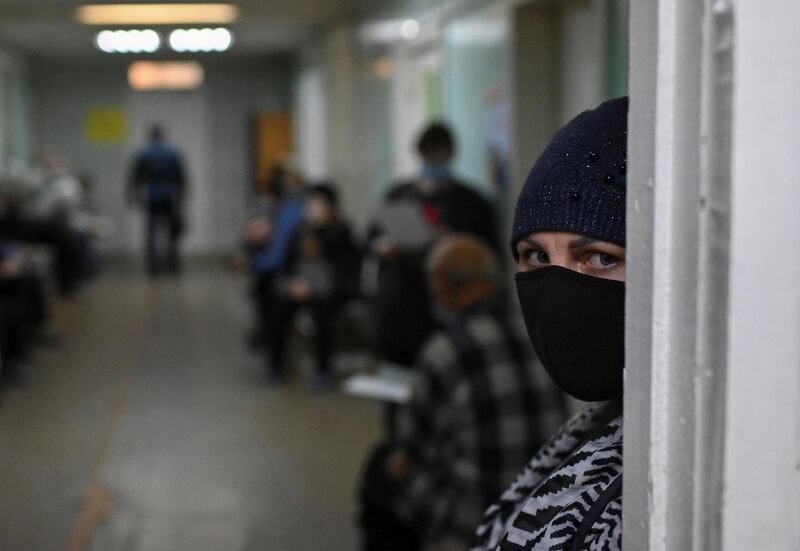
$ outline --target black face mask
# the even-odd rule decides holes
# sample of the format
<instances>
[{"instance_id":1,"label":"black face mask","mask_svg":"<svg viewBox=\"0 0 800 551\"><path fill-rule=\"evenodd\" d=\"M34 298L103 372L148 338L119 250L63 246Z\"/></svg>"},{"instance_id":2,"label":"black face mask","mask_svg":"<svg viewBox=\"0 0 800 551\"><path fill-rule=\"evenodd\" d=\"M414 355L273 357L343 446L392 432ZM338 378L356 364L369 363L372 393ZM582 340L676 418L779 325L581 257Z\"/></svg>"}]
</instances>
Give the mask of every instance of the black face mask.
<instances>
[{"instance_id":1,"label":"black face mask","mask_svg":"<svg viewBox=\"0 0 800 551\"><path fill-rule=\"evenodd\" d=\"M588 401L601 401L621 397L624 360L624 334L625 286L624 282L592 277L558 266L550 266L515 275L519 299L530 339L544 366L556 384L565 392L578 399Z\"/></svg>"}]
</instances>

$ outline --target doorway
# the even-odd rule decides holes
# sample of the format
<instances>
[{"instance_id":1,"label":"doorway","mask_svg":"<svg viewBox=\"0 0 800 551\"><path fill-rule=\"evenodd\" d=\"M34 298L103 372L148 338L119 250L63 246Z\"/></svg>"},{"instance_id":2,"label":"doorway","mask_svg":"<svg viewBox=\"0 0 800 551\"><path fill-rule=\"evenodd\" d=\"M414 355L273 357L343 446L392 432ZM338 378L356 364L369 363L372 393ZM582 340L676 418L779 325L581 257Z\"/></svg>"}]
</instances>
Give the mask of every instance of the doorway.
<instances>
[{"instance_id":1,"label":"doorway","mask_svg":"<svg viewBox=\"0 0 800 551\"><path fill-rule=\"evenodd\" d=\"M159 124L165 129L166 139L181 151L188 182L188 194L185 206L186 232L184 251L190 254L202 254L213 250L215 240L213 225L206 222L212 220L212 196L209 178L209 133L207 100L202 91L157 91L153 92L130 92L126 100L130 121L130 136L127 148L127 158L132 159L136 151L144 145L148 129L154 124ZM126 252L139 255L143 245L143 218L139 211L128 214L124 224Z\"/></svg>"}]
</instances>

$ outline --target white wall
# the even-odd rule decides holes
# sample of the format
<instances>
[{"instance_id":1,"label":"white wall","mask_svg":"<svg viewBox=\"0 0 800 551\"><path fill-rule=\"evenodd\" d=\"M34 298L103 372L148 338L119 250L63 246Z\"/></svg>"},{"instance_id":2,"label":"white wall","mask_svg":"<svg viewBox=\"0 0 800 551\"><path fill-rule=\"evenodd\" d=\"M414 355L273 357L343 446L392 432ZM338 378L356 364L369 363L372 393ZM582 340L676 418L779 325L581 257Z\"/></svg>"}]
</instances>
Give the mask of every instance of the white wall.
<instances>
[{"instance_id":1,"label":"white wall","mask_svg":"<svg viewBox=\"0 0 800 551\"><path fill-rule=\"evenodd\" d=\"M559 3L535 2L521 3L514 13L513 80L515 165L514 170L515 198L530 168L557 130L583 110L594 108L607 97L609 80L607 10L607 3L588 0L567 0Z\"/></svg>"},{"instance_id":2,"label":"white wall","mask_svg":"<svg viewBox=\"0 0 800 551\"><path fill-rule=\"evenodd\" d=\"M343 212L360 229L370 218L374 184L364 169L369 164L369 153L363 142L368 122L364 114L365 106L360 104L360 67L353 21L345 19L331 23L315 41L309 43L298 56L294 79L295 146L300 167L307 179L331 179L339 186L340 200Z\"/></svg>"},{"instance_id":3,"label":"white wall","mask_svg":"<svg viewBox=\"0 0 800 551\"><path fill-rule=\"evenodd\" d=\"M24 58L7 51L0 50L0 171L7 169L12 160L27 161L31 155L31 113L28 64Z\"/></svg>"},{"instance_id":4,"label":"white wall","mask_svg":"<svg viewBox=\"0 0 800 551\"><path fill-rule=\"evenodd\" d=\"M363 122L359 114L360 107L357 102L359 70L354 28L350 21L342 21L329 28L322 39L321 59L326 103L324 115L326 123L325 141L328 176L333 178L340 186L342 204L348 215L360 225L370 217L370 202L366 199L370 194L370 183L360 177L360 168L364 162L364 150L359 147L358 138Z\"/></svg>"},{"instance_id":5,"label":"white wall","mask_svg":"<svg viewBox=\"0 0 800 551\"><path fill-rule=\"evenodd\" d=\"M730 332L726 438L723 548L727 551L761 550L772 551L800 549L800 338L800 258L797 253L798 213L800 209L800 103L796 100L800 82L800 37L797 32L800 4L792 0L772 0L755 3L735 2L735 89L733 131L733 224L731 241ZM729 2L718 2L719 6L733 9Z\"/></svg>"},{"instance_id":6,"label":"white wall","mask_svg":"<svg viewBox=\"0 0 800 551\"><path fill-rule=\"evenodd\" d=\"M394 150L393 175L395 179L408 178L418 175L420 168L420 161L415 147L418 137L430 120L430 116L426 111L426 80L433 74L441 74L443 62L441 47L438 40L432 40L423 45L397 48L393 57L394 63L394 76L392 90L392 123Z\"/></svg>"},{"instance_id":7,"label":"white wall","mask_svg":"<svg viewBox=\"0 0 800 551\"><path fill-rule=\"evenodd\" d=\"M302 173L309 179L320 179L326 177L328 172L326 122L326 103L324 78L321 67L317 64L310 63L301 65L295 86L294 108L295 118L295 135L296 159Z\"/></svg>"},{"instance_id":8,"label":"white wall","mask_svg":"<svg viewBox=\"0 0 800 551\"><path fill-rule=\"evenodd\" d=\"M561 98L560 113L561 119L565 123L584 110L593 108L606 98L607 79L606 54L606 3L592 0L569 0L561 3L562 7L559 34L559 52L561 69Z\"/></svg>"},{"instance_id":9,"label":"white wall","mask_svg":"<svg viewBox=\"0 0 800 551\"><path fill-rule=\"evenodd\" d=\"M63 154L75 171L90 176L95 186L92 200L99 212L117 221L125 220L124 183L126 172L126 153L122 146L90 145L85 138L85 118L88 109L93 106L123 106L127 86L125 70L87 65L73 68L62 65L38 64L33 74L35 145L37 151L47 151ZM118 228L108 247L117 251L126 250L127 241L123 228Z\"/></svg>"},{"instance_id":10,"label":"white wall","mask_svg":"<svg viewBox=\"0 0 800 551\"><path fill-rule=\"evenodd\" d=\"M508 112L511 106L511 8L506 2L493 2L450 19L445 27L444 86L444 110L457 135L459 150L455 168L489 197L505 193L506 189L497 189L498 182L493 182L490 160L490 141L497 152L506 153L511 139L510 119Z\"/></svg>"},{"instance_id":11,"label":"white wall","mask_svg":"<svg viewBox=\"0 0 800 551\"><path fill-rule=\"evenodd\" d=\"M207 137L208 144L207 175L196 180L208 189L192 191L199 200L195 218L188 229L198 228L197 234L188 238L194 252L220 252L236 245L252 184L250 116L258 110L288 110L290 103L290 77L288 64L280 60L221 61L205 63L206 83L198 93L205 112L194 123ZM84 118L89 107L101 105L124 107L131 105L131 95L126 80L124 65L90 66L71 66L56 64L40 64L35 74L34 84L37 145L62 153L70 160L74 170L89 174L96 183L95 203L101 213L118 220L125 220L128 215L124 199L124 187L131 149L143 142L141 131L130 134L125 144L113 145L89 144L84 136ZM135 225L121 224L116 234L105 246L113 252L132 252L132 244L137 243L139 230ZM132 121L131 127L138 130L150 122Z\"/></svg>"}]
</instances>

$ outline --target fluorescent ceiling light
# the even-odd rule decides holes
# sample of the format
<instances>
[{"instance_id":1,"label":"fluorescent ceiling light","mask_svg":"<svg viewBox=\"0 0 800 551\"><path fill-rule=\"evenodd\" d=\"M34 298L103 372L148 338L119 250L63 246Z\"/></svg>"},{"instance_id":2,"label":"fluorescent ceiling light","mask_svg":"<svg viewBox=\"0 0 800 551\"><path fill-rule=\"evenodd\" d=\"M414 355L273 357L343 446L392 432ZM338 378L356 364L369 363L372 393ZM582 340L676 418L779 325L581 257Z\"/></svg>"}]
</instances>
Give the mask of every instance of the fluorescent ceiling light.
<instances>
[{"instance_id":1,"label":"fluorescent ceiling light","mask_svg":"<svg viewBox=\"0 0 800 551\"><path fill-rule=\"evenodd\" d=\"M159 49L161 40L159 34L150 28L143 30L115 30L117 31L106 30L99 32L96 37L96 43L98 48L104 52L109 53L153 53Z\"/></svg>"},{"instance_id":2,"label":"fluorescent ceiling light","mask_svg":"<svg viewBox=\"0 0 800 551\"><path fill-rule=\"evenodd\" d=\"M387 20L364 24L361 29L362 40L368 43L383 44L389 44L402 41L414 41L419 37L422 31L422 25L417 19L407 19L403 20Z\"/></svg>"},{"instance_id":3,"label":"fluorescent ceiling light","mask_svg":"<svg viewBox=\"0 0 800 551\"><path fill-rule=\"evenodd\" d=\"M128 74L128 80L131 87L138 91L169 90L191 90L199 88L204 82L204 71L199 62L160 62L138 61L129 65Z\"/></svg>"},{"instance_id":4,"label":"fluorescent ceiling light","mask_svg":"<svg viewBox=\"0 0 800 551\"><path fill-rule=\"evenodd\" d=\"M235 5L223 3L198 3L194 4L100 4L84 5L77 8L75 12L75 19L81 23L89 25L155 25L178 24L228 24L237 20L239 16L239 8Z\"/></svg>"},{"instance_id":5,"label":"fluorescent ceiling light","mask_svg":"<svg viewBox=\"0 0 800 551\"><path fill-rule=\"evenodd\" d=\"M220 52L228 50L232 43L232 34L225 28L205 28L201 29L178 29L171 32L169 38L169 42L172 49L177 52Z\"/></svg>"},{"instance_id":6,"label":"fluorescent ceiling light","mask_svg":"<svg viewBox=\"0 0 800 551\"><path fill-rule=\"evenodd\" d=\"M417 20L413 19L407 19L400 24L400 35L406 40L414 40L419 36L421 28L420 24Z\"/></svg>"}]
</instances>

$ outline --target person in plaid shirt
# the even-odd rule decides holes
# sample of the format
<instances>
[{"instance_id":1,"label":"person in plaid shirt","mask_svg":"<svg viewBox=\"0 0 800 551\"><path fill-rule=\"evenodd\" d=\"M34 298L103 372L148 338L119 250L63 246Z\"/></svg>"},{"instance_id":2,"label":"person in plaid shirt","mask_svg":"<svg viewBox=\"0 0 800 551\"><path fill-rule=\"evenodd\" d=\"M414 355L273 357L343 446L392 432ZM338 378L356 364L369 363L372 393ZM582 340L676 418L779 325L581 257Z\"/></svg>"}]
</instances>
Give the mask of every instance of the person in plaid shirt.
<instances>
[{"instance_id":1,"label":"person in plaid shirt","mask_svg":"<svg viewBox=\"0 0 800 551\"><path fill-rule=\"evenodd\" d=\"M563 421L565 413L563 397L548 381L520 326L512 321L497 294L497 261L488 245L469 235L453 234L442 239L433 249L427 263L429 284L439 310L443 328L425 344L417 365L419 376L413 388L411 400L399 414L395 446L387 455L384 466L389 477L399 485L391 505L397 515L417 531L423 550L466 550L484 511L514 479L534 451L543 444Z\"/></svg>"}]
</instances>

